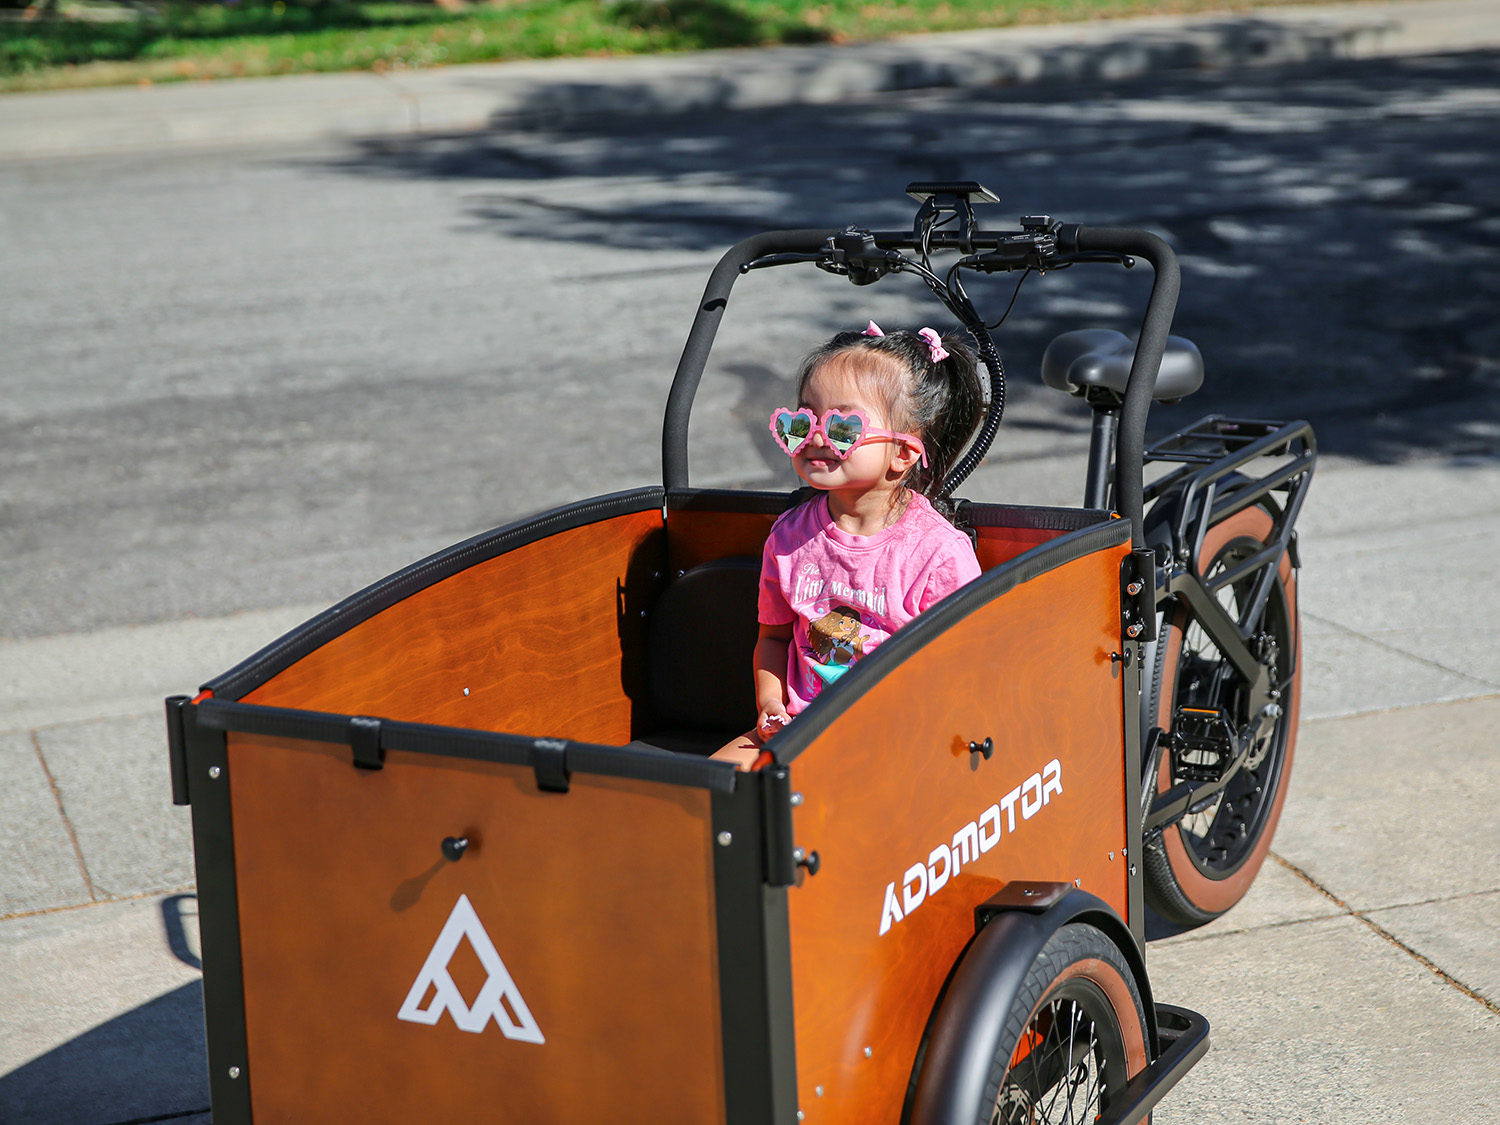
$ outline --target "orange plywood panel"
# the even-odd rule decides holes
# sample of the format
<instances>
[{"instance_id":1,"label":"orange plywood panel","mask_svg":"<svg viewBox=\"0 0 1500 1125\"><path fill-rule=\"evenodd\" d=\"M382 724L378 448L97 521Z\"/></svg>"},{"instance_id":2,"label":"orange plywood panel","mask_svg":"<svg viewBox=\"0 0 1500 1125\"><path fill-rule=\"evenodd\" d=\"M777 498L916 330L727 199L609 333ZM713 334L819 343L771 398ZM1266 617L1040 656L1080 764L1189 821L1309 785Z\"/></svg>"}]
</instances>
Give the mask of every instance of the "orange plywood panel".
<instances>
[{"instance_id":1,"label":"orange plywood panel","mask_svg":"<svg viewBox=\"0 0 1500 1125\"><path fill-rule=\"evenodd\" d=\"M1023 553L1066 533L1062 530L1050 529L983 526L976 529L976 552L982 569L988 570L1007 562Z\"/></svg>"},{"instance_id":2,"label":"orange plywood panel","mask_svg":"<svg viewBox=\"0 0 1500 1125\"><path fill-rule=\"evenodd\" d=\"M724 1115L709 796L704 790L574 774L569 794L540 793L527 768L390 752L381 771L355 770L347 748L230 733L228 762L235 836L251 1099L256 1121L458 1122L723 1121ZM441 840L466 835L472 844L457 863L441 858ZM452 958L428 964L440 936L451 925ZM440 998L449 979L461 1000L458 1014ZM483 990L492 979L501 1015L486 1006ZM402 1017L402 1011L436 1013L435 1023ZM433 980L408 996L426 967ZM509 977L507 985L491 970L496 959Z\"/></svg>"},{"instance_id":3,"label":"orange plywood panel","mask_svg":"<svg viewBox=\"0 0 1500 1125\"><path fill-rule=\"evenodd\" d=\"M789 894L800 1103L808 1122L897 1122L922 1032L946 975L973 932L973 907L1009 880L1076 881L1127 917L1126 818L1121 679L1110 654L1118 645L1121 546L1085 556L1022 584L948 629L875 685L792 762L792 785L805 796L795 815L796 842L820 854L821 870ZM969 753L968 742L994 739L991 761Z\"/></svg>"},{"instance_id":4,"label":"orange plywood panel","mask_svg":"<svg viewBox=\"0 0 1500 1125\"><path fill-rule=\"evenodd\" d=\"M773 514L683 509L670 511L668 519L671 566L675 571L685 571L704 562L727 557L742 556L760 557L766 539L777 516Z\"/></svg>"},{"instance_id":5,"label":"orange plywood panel","mask_svg":"<svg viewBox=\"0 0 1500 1125\"><path fill-rule=\"evenodd\" d=\"M632 695L639 695L645 623L637 606L654 572L663 568L660 510L649 510L558 533L459 572L356 625L246 695L244 702L615 744L631 739Z\"/></svg>"}]
</instances>

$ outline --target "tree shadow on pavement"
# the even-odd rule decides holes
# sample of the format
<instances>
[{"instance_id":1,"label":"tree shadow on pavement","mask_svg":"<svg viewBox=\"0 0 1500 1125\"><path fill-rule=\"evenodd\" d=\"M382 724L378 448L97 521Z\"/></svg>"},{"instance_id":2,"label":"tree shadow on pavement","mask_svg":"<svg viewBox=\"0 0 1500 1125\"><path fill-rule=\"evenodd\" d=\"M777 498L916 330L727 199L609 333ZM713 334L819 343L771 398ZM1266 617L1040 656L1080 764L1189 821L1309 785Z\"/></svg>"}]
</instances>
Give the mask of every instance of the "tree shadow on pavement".
<instances>
[{"instance_id":1,"label":"tree shadow on pavement","mask_svg":"<svg viewBox=\"0 0 1500 1125\"><path fill-rule=\"evenodd\" d=\"M853 104L605 120L365 144L339 167L348 174L463 180L474 229L508 240L532 237L614 249L709 251L759 230L799 226L907 227L914 206L901 192L909 179L973 178L998 191L1003 203L983 213L989 226L1011 226L1018 215L1044 213L1087 224L1144 226L1164 234L1183 258L1183 294L1174 330L1198 342L1208 360L1209 382L1192 400L1153 415L1157 433L1205 412L1311 419L1326 450L1381 462L1424 454L1490 458L1500 447L1500 149L1493 141L1500 92L1500 52L1461 55L1314 63L1216 74L1171 74L1127 81L884 95ZM1001 338L1012 374L1031 382L1044 344L1057 332L1086 325L1134 329L1147 291L1146 271L1090 266L1029 280ZM986 309L1003 309L1013 282L986 282Z\"/></svg>"},{"instance_id":2,"label":"tree shadow on pavement","mask_svg":"<svg viewBox=\"0 0 1500 1125\"><path fill-rule=\"evenodd\" d=\"M146 1119L181 1118L208 1111L209 1100L204 1042L201 985L194 981L104 1023L0 1077L0 1120L40 1125L97 1125Z\"/></svg>"}]
</instances>

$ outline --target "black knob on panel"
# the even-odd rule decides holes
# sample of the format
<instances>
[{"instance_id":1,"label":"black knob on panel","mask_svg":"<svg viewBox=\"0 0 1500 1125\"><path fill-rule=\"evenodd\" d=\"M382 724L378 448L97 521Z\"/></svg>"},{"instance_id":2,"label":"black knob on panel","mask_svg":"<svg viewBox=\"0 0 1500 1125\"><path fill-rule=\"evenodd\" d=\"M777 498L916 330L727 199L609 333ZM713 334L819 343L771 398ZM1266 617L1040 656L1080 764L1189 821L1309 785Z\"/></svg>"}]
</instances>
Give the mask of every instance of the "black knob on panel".
<instances>
[{"instance_id":1,"label":"black knob on panel","mask_svg":"<svg viewBox=\"0 0 1500 1125\"><path fill-rule=\"evenodd\" d=\"M982 743L971 741L969 747L971 753L980 753L987 761L992 757L994 749L993 741L991 737L987 736Z\"/></svg>"},{"instance_id":2,"label":"black knob on panel","mask_svg":"<svg viewBox=\"0 0 1500 1125\"><path fill-rule=\"evenodd\" d=\"M450 861L457 861L465 854L470 842L467 837L448 837L442 840L441 849L444 858Z\"/></svg>"}]
</instances>

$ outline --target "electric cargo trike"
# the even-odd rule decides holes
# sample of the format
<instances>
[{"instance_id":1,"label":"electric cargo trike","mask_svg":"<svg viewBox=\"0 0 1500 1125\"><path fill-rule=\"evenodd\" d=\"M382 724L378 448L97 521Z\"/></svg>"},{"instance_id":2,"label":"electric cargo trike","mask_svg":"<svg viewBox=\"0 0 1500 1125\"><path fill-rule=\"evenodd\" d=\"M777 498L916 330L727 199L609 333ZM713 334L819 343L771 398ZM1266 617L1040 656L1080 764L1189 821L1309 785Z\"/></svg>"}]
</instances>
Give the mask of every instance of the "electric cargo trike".
<instances>
[{"instance_id":1,"label":"electric cargo trike","mask_svg":"<svg viewBox=\"0 0 1500 1125\"><path fill-rule=\"evenodd\" d=\"M1204 375L1196 347L1168 333L1179 285L1175 255L1156 235L1025 217L1015 231L982 230L973 205L995 198L974 182L911 184L920 205L912 230L790 230L754 236L729 249L711 275L671 388L664 425L664 484L585 500L475 537L400 571L336 605L167 708L174 800L192 805L214 1122L388 1122L979 1123L1140 1121L1208 1047L1204 1018L1154 1000L1143 956L1146 906L1184 926L1220 915L1244 893L1266 853L1286 789L1296 727L1299 673L1294 524L1316 456L1309 426L1210 416L1145 448L1149 404L1190 395ZM1091 457L1080 508L957 502L984 572L860 661L772 740L749 772L705 756L755 722L751 670L759 551L790 494L691 488L686 459L689 408L735 280L757 270L807 264L863 285L892 274L918 277L974 337L989 384L988 415L943 489L950 493L985 455L1004 411L1004 373L991 329L964 288L963 277L1142 261L1155 271L1139 340L1094 327L1065 332L1045 352L1041 376L1093 409Z\"/></svg>"}]
</instances>

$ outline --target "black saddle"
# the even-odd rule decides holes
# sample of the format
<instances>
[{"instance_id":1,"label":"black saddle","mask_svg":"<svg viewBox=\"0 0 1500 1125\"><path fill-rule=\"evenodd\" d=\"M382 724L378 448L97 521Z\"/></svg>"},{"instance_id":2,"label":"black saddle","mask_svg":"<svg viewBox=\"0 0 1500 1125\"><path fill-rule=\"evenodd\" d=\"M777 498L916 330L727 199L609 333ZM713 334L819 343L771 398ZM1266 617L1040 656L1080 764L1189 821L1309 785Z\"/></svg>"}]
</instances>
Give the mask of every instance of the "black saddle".
<instances>
[{"instance_id":1,"label":"black saddle","mask_svg":"<svg viewBox=\"0 0 1500 1125\"><path fill-rule=\"evenodd\" d=\"M1135 344L1121 332L1110 329L1080 329L1061 334L1048 345L1040 368L1045 385L1079 396L1085 396L1091 388L1106 389L1124 395L1135 352ZM1175 402L1196 391L1202 384L1204 376L1203 360L1199 350L1188 338L1169 336L1153 395L1156 401Z\"/></svg>"}]
</instances>

